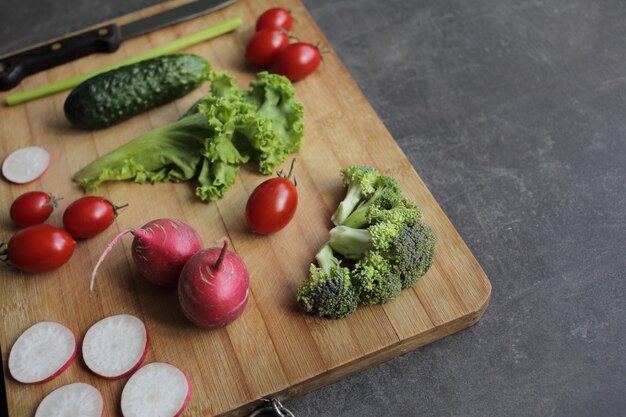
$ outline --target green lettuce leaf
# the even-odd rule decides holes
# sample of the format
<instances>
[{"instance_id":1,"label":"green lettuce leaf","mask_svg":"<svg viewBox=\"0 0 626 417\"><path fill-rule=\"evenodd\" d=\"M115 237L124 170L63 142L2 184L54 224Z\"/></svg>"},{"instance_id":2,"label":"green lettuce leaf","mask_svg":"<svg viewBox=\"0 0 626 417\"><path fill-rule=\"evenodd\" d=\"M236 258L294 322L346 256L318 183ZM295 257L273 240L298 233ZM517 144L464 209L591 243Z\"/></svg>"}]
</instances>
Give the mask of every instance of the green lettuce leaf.
<instances>
[{"instance_id":1,"label":"green lettuce leaf","mask_svg":"<svg viewBox=\"0 0 626 417\"><path fill-rule=\"evenodd\" d=\"M102 182L117 180L132 180L139 183L166 181L186 181L197 178L196 195L204 201L216 201L233 185L239 171L239 165L252 160L257 161L259 172L269 174L293 152L299 148L304 131L303 119L303 106L297 101L292 84L284 77L264 72L258 74L258 79L252 82L248 91L241 90L234 82L233 77L224 72L212 72L210 76L211 86L209 94L196 102L180 120L144 134L92 162L74 175L74 180L80 183L87 192L94 191Z\"/></svg>"}]
</instances>

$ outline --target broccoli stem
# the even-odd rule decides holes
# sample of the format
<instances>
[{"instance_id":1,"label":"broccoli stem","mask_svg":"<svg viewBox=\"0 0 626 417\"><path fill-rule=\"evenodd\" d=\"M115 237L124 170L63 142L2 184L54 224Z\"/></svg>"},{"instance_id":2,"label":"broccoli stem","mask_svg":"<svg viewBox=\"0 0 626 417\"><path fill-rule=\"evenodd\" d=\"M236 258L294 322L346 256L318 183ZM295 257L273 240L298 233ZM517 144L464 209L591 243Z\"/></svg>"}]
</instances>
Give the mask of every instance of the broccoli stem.
<instances>
[{"instance_id":1,"label":"broccoli stem","mask_svg":"<svg viewBox=\"0 0 626 417\"><path fill-rule=\"evenodd\" d=\"M326 274L330 274L330 270L333 265L337 262L332 249L328 243L322 247L315 257L318 264L321 270Z\"/></svg>"},{"instance_id":2,"label":"broccoli stem","mask_svg":"<svg viewBox=\"0 0 626 417\"><path fill-rule=\"evenodd\" d=\"M362 259L365 255L365 253L373 248L372 240L372 236L368 230L364 229L359 229L341 225L330 230L330 239L328 245L336 252L349 259L356 260Z\"/></svg>"},{"instance_id":3,"label":"broccoli stem","mask_svg":"<svg viewBox=\"0 0 626 417\"><path fill-rule=\"evenodd\" d=\"M341 225L352 212L359 203L363 197L362 193L361 188L358 184L354 183L348 187L345 198L341 202L335 212L331 218L332 222L336 225Z\"/></svg>"},{"instance_id":4,"label":"broccoli stem","mask_svg":"<svg viewBox=\"0 0 626 417\"><path fill-rule=\"evenodd\" d=\"M378 188L370 198L362 202L356 206L350 214L346 217L342 223L343 225L354 228L362 228L367 227L368 223L367 216L367 212L369 207L376 203L383 193L384 188Z\"/></svg>"}]
</instances>

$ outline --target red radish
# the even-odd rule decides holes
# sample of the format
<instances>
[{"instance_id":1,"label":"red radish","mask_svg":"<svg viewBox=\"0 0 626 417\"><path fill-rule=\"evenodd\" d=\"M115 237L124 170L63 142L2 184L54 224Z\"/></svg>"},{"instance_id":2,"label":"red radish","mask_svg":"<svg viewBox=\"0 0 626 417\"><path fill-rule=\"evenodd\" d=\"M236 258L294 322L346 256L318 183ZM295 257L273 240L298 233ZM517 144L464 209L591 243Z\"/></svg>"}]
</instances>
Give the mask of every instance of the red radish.
<instances>
[{"instance_id":1,"label":"red radish","mask_svg":"<svg viewBox=\"0 0 626 417\"><path fill-rule=\"evenodd\" d=\"M9 241L6 250L0 251L0 256L4 256L4 261L25 272L45 272L53 270L61 266L69 260L73 253L76 243L68 233L63 229L46 224L36 224L25 228L15 233Z\"/></svg>"},{"instance_id":2,"label":"red radish","mask_svg":"<svg viewBox=\"0 0 626 417\"><path fill-rule=\"evenodd\" d=\"M126 229L116 235L106 248L95 266L91 276L90 291L93 291L97 270L114 245L129 232L135 236L132 245L132 256L141 275L154 284L169 287L173 287L177 285L181 270L189 258L203 248L202 238L192 227L181 221L173 219L158 219L149 222L139 229Z\"/></svg>"},{"instance_id":3,"label":"red radish","mask_svg":"<svg viewBox=\"0 0 626 417\"><path fill-rule=\"evenodd\" d=\"M104 414L104 403L103 398L99 391L94 387L88 384L79 382L62 386L48 394L41 402L36 410L35 417L79 416L82 417L102 417Z\"/></svg>"},{"instance_id":4,"label":"red radish","mask_svg":"<svg viewBox=\"0 0 626 417\"><path fill-rule=\"evenodd\" d=\"M225 326L240 316L244 310L247 303L249 292L249 273L243 261L234 253L227 250L228 244L227 238L222 238L223 248L214 247L202 250L191 257L182 270L178 286L178 295L182 310L186 317L197 326L211 328Z\"/></svg>"},{"instance_id":5,"label":"red radish","mask_svg":"<svg viewBox=\"0 0 626 417\"><path fill-rule=\"evenodd\" d=\"M31 146L18 149L14 151L5 158L2 167L2 175L9 181L21 184L31 182L40 177L46 170L50 161L50 156L47 150L43 148L35 146Z\"/></svg>"},{"instance_id":6,"label":"red radish","mask_svg":"<svg viewBox=\"0 0 626 417\"><path fill-rule=\"evenodd\" d=\"M165 363L155 362L144 366L132 375L123 389L121 399L121 409L124 417L176 417L182 413L190 400L192 389L190 378L183 371L172 365Z\"/></svg>"},{"instance_id":7,"label":"red radish","mask_svg":"<svg viewBox=\"0 0 626 417\"><path fill-rule=\"evenodd\" d=\"M9 372L16 381L27 384L42 383L50 380L61 374L72 362L76 354L76 343L75 338L71 330L59 323L50 321L43 321L33 325L21 334L14 344L9 354L8 365Z\"/></svg>"},{"instance_id":8,"label":"red radish","mask_svg":"<svg viewBox=\"0 0 626 417\"><path fill-rule=\"evenodd\" d=\"M16 223L21 226L28 226L42 223L47 220L61 198L55 198L52 194L40 191L30 191L19 196L15 199L10 208L10 218Z\"/></svg>"},{"instance_id":9,"label":"red radish","mask_svg":"<svg viewBox=\"0 0 626 417\"><path fill-rule=\"evenodd\" d=\"M92 325L85 335L82 345L82 356L87 367L96 374L106 379L117 379L128 375L139 367L147 352L148 342L147 331L142 321L132 315L122 314L105 318Z\"/></svg>"}]
</instances>

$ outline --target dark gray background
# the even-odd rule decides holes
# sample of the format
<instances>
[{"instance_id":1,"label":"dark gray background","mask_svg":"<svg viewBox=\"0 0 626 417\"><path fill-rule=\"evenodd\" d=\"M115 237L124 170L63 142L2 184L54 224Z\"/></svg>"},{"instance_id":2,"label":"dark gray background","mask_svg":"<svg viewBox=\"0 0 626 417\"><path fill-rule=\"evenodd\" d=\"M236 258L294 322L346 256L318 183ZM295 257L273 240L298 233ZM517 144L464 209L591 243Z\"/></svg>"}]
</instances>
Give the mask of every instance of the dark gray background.
<instances>
[{"instance_id":1,"label":"dark gray background","mask_svg":"<svg viewBox=\"0 0 626 417\"><path fill-rule=\"evenodd\" d=\"M297 416L626 416L626 3L619 0L430 0L416 1L344 0L304 1L341 59L485 269L493 285L491 303L483 319L472 328L347 379L286 403ZM51 9L45 0L3 0L0 16L0 54L153 4L159 0L77 0Z\"/></svg>"}]
</instances>

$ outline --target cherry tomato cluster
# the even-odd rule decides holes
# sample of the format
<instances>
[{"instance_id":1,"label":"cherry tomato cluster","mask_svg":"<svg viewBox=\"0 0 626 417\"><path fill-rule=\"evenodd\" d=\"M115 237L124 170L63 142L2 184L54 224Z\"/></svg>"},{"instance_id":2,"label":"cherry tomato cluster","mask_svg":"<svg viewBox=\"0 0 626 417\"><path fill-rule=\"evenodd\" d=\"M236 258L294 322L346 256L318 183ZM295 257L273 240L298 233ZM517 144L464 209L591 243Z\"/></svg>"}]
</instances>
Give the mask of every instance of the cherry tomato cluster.
<instances>
[{"instance_id":1,"label":"cherry tomato cluster","mask_svg":"<svg viewBox=\"0 0 626 417\"><path fill-rule=\"evenodd\" d=\"M268 234L276 232L282 229L291 221L295 214L298 202L298 194L295 179L292 181L293 167L295 162L295 158L292 162L288 175L284 175L282 171L278 173L277 177L265 181L255 188L247 202L245 214L249 227L253 233L262 234Z\"/></svg>"},{"instance_id":2,"label":"cherry tomato cluster","mask_svg":"<svg viewBox=\"0 0 626 417\"><path fill-rule=\"evenodd\" d=\"M6 262L25 272L45 272L58 268L69 260L73 253L76 243L76 239L83 239L93 237L108 228L113 222L117 215L117 210L123 208L114 205L109 201L101 197L93 196L86 196L73 201L65 210L63 214L63 228L43 223L48 219L61 198L56 198L51 194L40 191L32 191L21 195L12 203L10 210L10 216L13 221L24 228L15 233L0 253Z\"/></svg>"},{"instance_id":3,"label":"cherry tomato cluster","mask_svg":"<svg viewBox=\"0 0 626 417\"><path fill-rule=\"evenodd\" d=\"M291 13L285 9L277 7L269 9L260 15L256 23L256 32L250 40L246 48L245 58L251 63L261 68L269 69L273 72L285 76L293 82L303 79L315 71L321 62L321 53L318 47L309 43L300 41L290 44L290 37L288 33L291 29L293 20Z\"/></svg>"}]
</instances>

